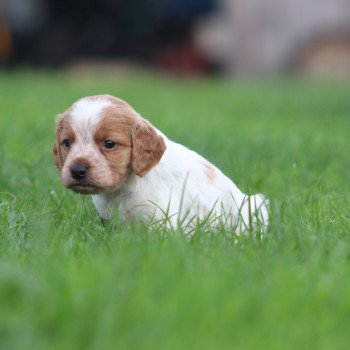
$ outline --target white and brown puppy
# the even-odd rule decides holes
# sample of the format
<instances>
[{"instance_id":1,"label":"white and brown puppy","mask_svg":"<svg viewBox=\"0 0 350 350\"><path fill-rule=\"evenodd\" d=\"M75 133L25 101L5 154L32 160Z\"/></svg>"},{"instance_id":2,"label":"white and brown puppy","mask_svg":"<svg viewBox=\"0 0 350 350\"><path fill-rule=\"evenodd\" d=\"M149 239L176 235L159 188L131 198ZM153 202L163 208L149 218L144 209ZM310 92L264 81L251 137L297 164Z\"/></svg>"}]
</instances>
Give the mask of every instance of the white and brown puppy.
<instances>
[{"instance_id":1,"label":"white and brown puppy","mask_svg":"<svg viewBox=\"0 0 350 350\"><path fill-rule=\"evenodd\" d=\"M118 208L122 218L146 217L161 221L166 215L169 226L176 228L180 225L185 228L192 227L196 221L206 219L213 227L223 223L227 228L234 228L239 232L259 222L266 226L268 219L268 212L264 197L260 195L248 196L241 192L231 180L212 164L192 150L170 140L141 116L127 103L117 98L107 95L99 95L80 99L56 119L56 141L53 148L54 161L61 174L62 180L65 187L82 194L92 194L94 204L100 216L106 219L110 218L114 209Z\"/></svg>"}]
</instances>

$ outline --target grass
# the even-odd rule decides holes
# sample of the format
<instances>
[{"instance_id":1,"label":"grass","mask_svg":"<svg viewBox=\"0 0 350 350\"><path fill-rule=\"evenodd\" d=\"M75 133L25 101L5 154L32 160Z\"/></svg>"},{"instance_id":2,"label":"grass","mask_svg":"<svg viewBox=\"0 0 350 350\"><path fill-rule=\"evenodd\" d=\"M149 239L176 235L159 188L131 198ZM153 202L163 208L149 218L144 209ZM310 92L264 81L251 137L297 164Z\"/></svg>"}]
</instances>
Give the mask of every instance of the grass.
<instances>
[{"instance_id":1,"label":"grass","mask_svg":"<svg viewBox=\"0 0 350 350\"><path fill-rule=\"evenodd\" d=\"M350 114L349 83L338 83L291 81L249 82L210 80L181 81L149 76L81 79L48 72L13 72L0 75L0 349L298 349L303 348L346 349L350 341L350 206L349 183L350 155ZM198 231L190 241L180 234L151 230L143 222L121 223L117 217L107 224L100 223L89 198L76 195L63 189L50 157L54 134L54 117L80 96L108 93L124 98L170 137L197 151L222 169L243 190L249 193L262 192L271 200L272 219L267 238L237 237L232 233Z\"/></svg>"}]
</instances>

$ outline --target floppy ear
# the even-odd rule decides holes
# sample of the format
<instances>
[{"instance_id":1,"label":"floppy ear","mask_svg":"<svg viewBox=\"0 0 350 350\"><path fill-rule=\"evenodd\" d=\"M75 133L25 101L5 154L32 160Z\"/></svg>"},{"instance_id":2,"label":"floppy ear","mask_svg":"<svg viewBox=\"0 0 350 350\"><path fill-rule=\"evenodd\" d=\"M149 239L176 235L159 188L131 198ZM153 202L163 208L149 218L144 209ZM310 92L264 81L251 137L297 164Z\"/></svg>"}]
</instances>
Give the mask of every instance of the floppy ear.
<instances>
[{"instance_id":1,"label":"floppy ear","mask_svg":"<svg viewBox=\"0 0 350 350\"><path fill-rule=\"evenodd\" d=\"M154 127L145 121L143 119L141 122L137 123L132 133L132 144L133 144L131 165L133 172L137 175L142 177L146 175L153 167L157 165L164 153L166 149L166 145L162 137L158 135Z\"/></svg>"},{"instance_id":2,"label":"floppy ear","mask_svg":"<svg viewBox=\"0 0 350 350\"><path fill-rule=\"evenodd\" d=\"M60 170L61 168L61 164L60 166L58 152L57 142L55 142L53 146L52 154L55 166Z\"/></svg>"},{"instance_id":3,"label":"floppy ear","mask_svg":"<svg viewBox=\"0 0 350 350\"><path fill-rule=\"evenodd\" d=\"M60 172L63 166L63 159L62 155L60 151L59 141L59 137L61 132L62 126L63 117L59 115L56 119L56 140L53 146L52 154L53 156L54 163L58 169Z\"/></svg>"}]
</instances>

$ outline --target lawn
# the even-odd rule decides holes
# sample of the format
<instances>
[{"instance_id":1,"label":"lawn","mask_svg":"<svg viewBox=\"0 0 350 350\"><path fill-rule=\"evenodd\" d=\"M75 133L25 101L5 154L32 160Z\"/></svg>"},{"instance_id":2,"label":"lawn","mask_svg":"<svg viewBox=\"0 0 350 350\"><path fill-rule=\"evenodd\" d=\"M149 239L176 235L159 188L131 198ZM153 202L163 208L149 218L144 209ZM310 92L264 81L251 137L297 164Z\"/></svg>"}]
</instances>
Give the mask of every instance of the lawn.
<instances>
[{"instance_id":1,"label":"lawn","mask_svg":"<svg viewBox=\"0 0 350 350\"><path fill-rule=\"evenodd\" d=\"M178 80L150 76L96 77L86 78L46 72L13 72L0 75L0 349L346 349L350 342L350 196L349 182L350 162L350 83L291 81L250 82L215 80ZM81 96L110 93L126 100L171 138L197 151L222 169L244 192L263 192L271 200L271 223L265 239L248 236L236 237L233 232L197 232L189 241L182 233L151 230L142 222L122 223L117 217L105 224L100 221L89 198L70 193L63 188L51 158L51 150L54 138L54 117Z\"/></svg>"}]
</instances>

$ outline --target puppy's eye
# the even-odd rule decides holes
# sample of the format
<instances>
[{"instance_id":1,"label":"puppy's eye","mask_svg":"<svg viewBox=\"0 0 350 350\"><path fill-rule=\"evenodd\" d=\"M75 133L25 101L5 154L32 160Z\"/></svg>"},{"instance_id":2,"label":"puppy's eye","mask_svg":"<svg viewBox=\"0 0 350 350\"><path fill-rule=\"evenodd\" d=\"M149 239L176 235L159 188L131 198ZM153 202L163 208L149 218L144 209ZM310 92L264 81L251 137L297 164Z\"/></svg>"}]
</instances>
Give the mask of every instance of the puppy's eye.
<instances>
[{"instance_id":1,"label":"puppy's eye","mask_svg":"<svg viewBox=\"0 0 350 350\"><path fill-rule=\"evenodd\" d=\"M103 146L106 150L107 149L111 150L116 148L117 144L117 143L111 140L107 140L103 141Z\"/></svg>"},{"instance_id":2,"label":"puppy's eye","mask_svg":"<svg viewBox=\"0 0 350 350\"><path fill-rule=\"evenodd\" d=\"M70 139L66 139L61 143L63 144L65 148L69 149L71 147L72 141Z\"/></svg>"}]
</instances>

